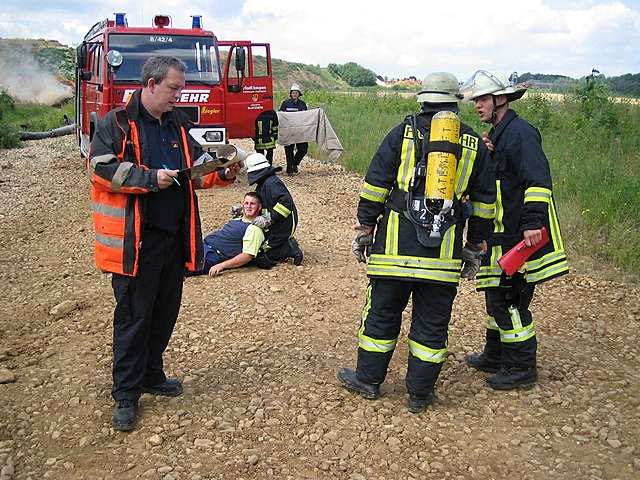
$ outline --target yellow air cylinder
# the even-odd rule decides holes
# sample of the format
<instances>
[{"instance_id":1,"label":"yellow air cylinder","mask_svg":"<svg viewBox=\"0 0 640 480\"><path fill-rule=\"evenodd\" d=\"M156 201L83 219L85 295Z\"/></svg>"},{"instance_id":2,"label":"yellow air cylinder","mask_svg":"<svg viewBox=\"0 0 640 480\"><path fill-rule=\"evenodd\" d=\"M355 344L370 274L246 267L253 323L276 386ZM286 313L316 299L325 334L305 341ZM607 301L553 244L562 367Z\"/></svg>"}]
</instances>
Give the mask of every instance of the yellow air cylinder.
<instances>
[{"instance_id":1,"label":"yellow air cylinder","mask_svg":"<svg viewBox=\"0 0 640 480\"><path fill-rule=\"evenodd\" d=\"M452 201L454 194L454 186L457 164L456 156L452 153L439 151L432 151L428 153L426 178L425 187L425 198L435 200L443 199L447 205L451 203L446 200ZM455 144L459 144L460 128L460 120L454 112L442 111L435 114L432 119L430 129L430 141L447 141Z\"/></svg>"}]
</instances>

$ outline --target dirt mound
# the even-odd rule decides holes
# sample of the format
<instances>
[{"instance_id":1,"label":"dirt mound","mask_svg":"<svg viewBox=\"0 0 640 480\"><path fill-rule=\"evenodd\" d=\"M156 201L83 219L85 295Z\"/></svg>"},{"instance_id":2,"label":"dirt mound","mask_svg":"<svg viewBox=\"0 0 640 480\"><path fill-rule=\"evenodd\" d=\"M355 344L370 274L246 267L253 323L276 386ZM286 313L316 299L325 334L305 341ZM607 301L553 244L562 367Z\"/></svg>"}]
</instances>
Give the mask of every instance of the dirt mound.
<instances>
[{"instance_id":1,"label":"dirt mound","mask_svg":"<svg viewBox=\"0 0 640 480\"><path fill-rule=\"evenodd\" d=\"M354 365L357 328L366 285L365 267L357 265L349 250L360 178L333 166L306 159L297 177L284 177L296 200L301 220L298 238L306 256L302 267L286 264L269 271L251 268L223 273L220 277L187 279L181 315L166 356L167 372L184 380L185 394L174 399L141 397L142 416L137 430L129 435L111 431L111 320L114 303L109 278L93 267L88 179L71 138L34 142L21 149L0 152L0 279L3 287L0 321L0 479L254 479L397 479L416 478L475 479L507 478L536 479L637 479L640 475L640 394L638 346L640 292L636 286L614 283L578 271L542 287L533 305L540 343L540 383L533 390L501 393L486 388L483 376L464 367L464 353L481 348L484 332L483 297L463 283L454 308L449 341L451 353L438 383L438 402L422 415L410 415L405 409L406 342L402 341L393 359L381 401L369 402L344 391L334 377L338 367ZM226 220L226 211L249 189L245 180L229 188L199 193L204 231L215 229ZM283 152L279 146L274 162L284 164Z\"/></svg>"}]
</instances>

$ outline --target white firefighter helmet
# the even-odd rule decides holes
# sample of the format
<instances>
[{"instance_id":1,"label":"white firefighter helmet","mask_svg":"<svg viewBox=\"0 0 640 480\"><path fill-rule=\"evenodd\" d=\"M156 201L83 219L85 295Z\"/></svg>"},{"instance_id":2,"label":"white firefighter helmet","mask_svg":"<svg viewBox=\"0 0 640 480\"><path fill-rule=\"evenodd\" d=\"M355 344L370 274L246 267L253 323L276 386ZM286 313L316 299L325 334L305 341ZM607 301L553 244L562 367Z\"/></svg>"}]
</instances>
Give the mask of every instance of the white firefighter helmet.
<instances>
[{"instance_id":1,"label":"white firefighter helmet","mask_svg":"<svg viewBox=\"0 0 640 480\"><path fill-rule=\"evenodd\" d=\"M291 86L289 92L290 93L293 91L298 91L299 95L300 96L304 95L301 87L298 83L293 82Z\"/></svg>"},{"instance_id":2,"label":"white firefighter helmet","mask_svg":"<svg viewBox=\"0 0 640 480\"><path fill-rule=\"evenodd\" d=\"M457 79L453 74L446 72L435 72L427 75L424 79L420 90L417 95L417 99L418 103L449 103L456 102L461 98L458 96L459 88L459 83Z\"/></svg>"},{"instance_id":3,"label":"white firefighter helmet","mask_svg":"<svg viewBox=\"0 0 640 480\"><path fill-rule=\"evenodd\" d=\"M512 85L505 76L499 73L493 74L485 70L477 70L474 74L461 88L461 93L465 99L472 100L488 94L495 96L505 95L509 102L517 100L523 96L527 88L521 85Z\"/></svg>"},{"instance_id":4,"label":"white firefighter helmet","mask_svg":"<svg viewBox=\"0 0 640 480\"><path fill-rule=\"evenodd\" d=\"M270 166L269 162L263 154L259 153L253 153L246 156L245 163L247 168L247 172L249 173L261 170Z\"/></svg>"}]
</instances>

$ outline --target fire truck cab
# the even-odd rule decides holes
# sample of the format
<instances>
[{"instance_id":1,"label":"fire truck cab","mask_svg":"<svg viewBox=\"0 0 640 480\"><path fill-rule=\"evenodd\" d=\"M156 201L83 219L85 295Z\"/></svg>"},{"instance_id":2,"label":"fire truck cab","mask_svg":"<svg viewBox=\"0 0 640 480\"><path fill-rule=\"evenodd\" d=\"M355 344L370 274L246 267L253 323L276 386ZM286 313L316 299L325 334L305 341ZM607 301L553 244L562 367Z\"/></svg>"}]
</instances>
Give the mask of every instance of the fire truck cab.
<instances>
[{"instance_id":1,"label":"fire truck cab","mask_svg":"<svg viewBox=\"0 0 640 480\"><path fill-rule=\"evenodd\" d=\"M88 32L76 52L76 111L77 139L81 154L88 157L89 147L97 121L113 108L125 104L132 93L140 87L141 66L149 57L160 55L175 56L187 65L186 84L176 108L185 112L195 124L190 133L204 148L211 151L231 138L247 138L255 136L255 119L260 112L273 109L272 67L269 44L246 41L219 41L212 32L202 29L201 16L193 16L191 29L172 28L170 16L164 15L154 16L152 27L129 27L124 13L115 13L115 20L106 19L96 23Z\"/></svg>"}]
</instances>

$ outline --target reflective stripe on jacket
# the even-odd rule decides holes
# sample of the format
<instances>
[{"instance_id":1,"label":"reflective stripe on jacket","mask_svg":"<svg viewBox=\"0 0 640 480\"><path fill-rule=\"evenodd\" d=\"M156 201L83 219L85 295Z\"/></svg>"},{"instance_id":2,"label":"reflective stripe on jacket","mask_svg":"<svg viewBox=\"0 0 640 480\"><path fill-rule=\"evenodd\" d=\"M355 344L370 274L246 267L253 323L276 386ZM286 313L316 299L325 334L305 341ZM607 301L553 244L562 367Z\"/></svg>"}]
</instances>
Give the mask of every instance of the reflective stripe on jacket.
<instances>
[{"instance_id":1,"label":"reflective stripe on jacket","mask_svg":"<svg viewBox=\"0 0 640 480\"><path fill-rule=\"evenodd\" d=\"M95 231L95 260L97 267L103 271L132 276L137 275L141 242L144 238L143 227L146 193L158 191L157 170L150 168L144 145L144 134L138 118L140 114L140 89L131 96L126 106L111 111L98 122L92 141L87 167L91 183L92 215ZM185 268L192 270L201 269L204 261L198 206L194 188L207 188L215 184L223 186L233 183L216 172L193 181L186 179L187 184L185 190L187 197L183 226L185 259ZM189 140L188 131L189 126L187 117L179 111L168 112L179 129L183 168L190 168L203 151Z\"/></svg>"},{"instance_id":2,"label":"reflective stripe on jacket","mask_svg":"<svg viewBox=\"0 0 640 480\"><path fill-rule=\"evenodd\" d=\"M383 141L371 162L362 187L358 208L358 220L362 225L377 226L366 273L371 277L402 278L457 286L460 276L464 221L459 221L446 231L440 245L432 248L424 247L418 240L414 224L397 208L392 208L390 196L395 189L405 194L409 190L416 163L412 127L404 122L390 131ZM457 165L455 184L455 193L458 200L468 197L474 208L474 214L469 220L469 231L467 235L471 242L478 243L487 239L492 222L495 197L494 179L486 147L472 129L462 123L460 140L462 153ZM428 136L431 118L435 112L424 112L417 116L417 126L421 137Z\"/></svg>"},{"instance_id":3,"label":"reflective stripe on jacket","mask_svg":"<svg viewBox=\"0 0 640 480\"><path fill-rule=\"evenodd\" d=\"M490 251L484 256L481 269L476 278L476 286L478 290L499 287L502 273L497 261L500 257L522 239L524 230L541 229L544 225L549 232L550 242L535 253L523 266L525 280L532 284L544 282L568 272L568 264L552 192L552 181L548 161L542 149L539 131L522 119L512 110L508 110L504 117L489 134L496 148L492 156L497 168L496 177L497 194L496 201L496 212L493 230L490 240Z\"/></svg>"}]
</instances>

